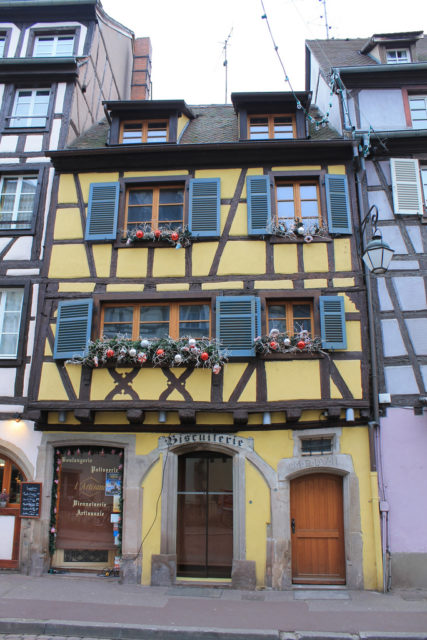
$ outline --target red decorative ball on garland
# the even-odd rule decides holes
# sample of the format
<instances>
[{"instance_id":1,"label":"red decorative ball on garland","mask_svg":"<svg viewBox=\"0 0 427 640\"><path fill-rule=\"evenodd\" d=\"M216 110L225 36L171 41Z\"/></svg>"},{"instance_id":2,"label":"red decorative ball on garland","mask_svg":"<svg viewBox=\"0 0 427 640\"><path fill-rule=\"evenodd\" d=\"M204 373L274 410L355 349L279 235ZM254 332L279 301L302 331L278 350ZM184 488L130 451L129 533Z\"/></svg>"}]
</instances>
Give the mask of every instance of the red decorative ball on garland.
<instances>
[{"instance_id":1,"label":"red decorative ball on garland","mask_svg":"<svg viewBox=\"0 0 427 640\"><path fill-rule=\"evenodd\" d=\"M161 232L162 231L158 229L154 231L154 234L156 238L160 238L162 234Z\"/></svg>"},{"instance_id":2,"label":"red decorative ball on garland","mask_svg":"<svg viewBox=\"0 0 427 640\"><path fill-rule=\"evenodd\" d=\"M156 355L161 356L165 355L164 354L164 350L159 348L159 349L156 350Z\"/></svg>"},{"instance_id":3,"label":"red decorative ball on garland","mask_svg":"<svg viewBox=\"0 0 427 640\"><path fill-rule=\"evenodd\" d=\"M141 230L137 230L135 234L138 239L139 239L143 238L144 234L145 233Z\"/></svg>"},{"instance_id":4,"label":"red decorative ball on garland","mask_svg":"<svg viewBox=\"0 0 427 640\"><path fill-rule=\"evenodd\" d=\"M270 344L270 348L274 350L277 350L278 346L278 343L275 341L271 341Z\"/></svg>"},{"instance_id":5,"label":"red decorative ball on garland","mask_svg":"<svg viewBox=\"0 0 427 640\"><path fill-rule=\"evenodd\" d=\"M115 354L114 350L112 349L108 349L106 352L106 356L109 358L113 357Z\"/></svg>"},{"instance_id":6,"label":"red decorative ball on garland","mask_svg":"<svg viewBox=\"0 0 427 640\"><path fill-rule=\"evenodd\" d=\"M301 340L297 343L297 347L302 350L303 349L305 348L306 344L305 342Z\"/></svg>"},{"instance_id":7,"label":"red decorative ball on garland","mask_svg":"<svg viewBox=\"0 0 427 640\"><path fill-rule=\"evenodd\" d=\"M203 361L207 361L209 358L209 354L206 352L202 352L200 356L201 360Z\"/></svg>"},{"instance_id":8,"label":"red decorative ball on garland","mask_svg":"<svg viewBox=\"0 0 427 640\"><path fill-rule=\"evenodd\" d=\"M171 235L171 239L175 242L179 239L179 234L177 232L173 232Z\"/></svg>"}]
</instances>

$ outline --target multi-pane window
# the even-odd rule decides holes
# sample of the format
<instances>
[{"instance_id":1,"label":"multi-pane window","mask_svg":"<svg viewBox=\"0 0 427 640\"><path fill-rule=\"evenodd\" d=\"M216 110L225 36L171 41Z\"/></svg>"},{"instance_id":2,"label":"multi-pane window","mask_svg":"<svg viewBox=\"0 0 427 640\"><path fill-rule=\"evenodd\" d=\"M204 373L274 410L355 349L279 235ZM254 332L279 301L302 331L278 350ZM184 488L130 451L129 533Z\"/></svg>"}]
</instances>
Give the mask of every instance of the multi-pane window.
<instances>
[{"instance_id":1,"label":"multi-pane window","mask_svg":"<svg viewBox=\"0 0 427 640\"><path fill-rule=\"evenodd\" d=\"M387 49L386 54L386 58L387 64L396 64L407 63L411 62L411 59L409 49Z\"/></svg>"},{"instance_id":2,"label":"multi-pane window","mask_svg":"<svg viewBox=\"0 0 427 640\"><path fill-rule=\"evenodd\" d=\"M12 116L10 120L10 127L44 127L46 124L50 98L50 89L21 89L16 91L15 99L13 107Z\"/></svg>"},{"instance_id":3,"label":"multi-pane window","mask_svg":"<svg viewBox=\"0 0 427 640\"><path fill-rule=\"evenodd\" d=\"M130 338L160 338L169 336L176 339L183 336L190 336L195 338L208 337L210 333L210 304L197 303L144 304L134 305L123 304L117 305L105 305L103 309L101 335L110 338L120 335Z\"/></svg>"},{"instance_id":4,"label":"multi-pane window","mask_svg":"<svg viewBox=\"0 0 427 640\"><path fill-rule=\"evenodd\" d=\"M69 34L67 35L41 35L36 37L34 44L33 57L63 57L72 56L74 48L74 35Z\"/></svg>"},{"instance_id":5,"label":"multi-pane window","mask_svg":"<svg viewBox=\"0 0 427 640\"><path fill-rule=\"evenodd\" d=\"M313 325L313 310L311 302L279 301L275 301L268 304L267 309L267 319L268 333L273 329L277 329L281 333L287 333L291 335L297 334L302 331L307 331L311 333Z\"/></svg>"},{"instance_id":6,"label":"multi-pane window","mask_svg":"<svg viewBox=\"0 0 427 640\"><path fill-rule=\"evenodd\" d=\"M320 222L320 212L319 191L318 184L314 182L293 181L289 182L278 183L276 186L277 224L282 224L287 228L291 228L295 220L299 220L310 225Z\"/></svg>"},{"instance_id":7,"label":"multi-pane window","mask_svg":"<svg viewBox=\"0 0 427 640\"><path fill-rule=\"evenodd\" d=\"M0 358L16 358L18 349L18 340L21 320L21 316L23 300L23 289L4 288L0 290Z\"/></svg>"},{"instance_id":8,"label":"multi-pane window","mask_svg":"<svg viewBox=\"0 0 427 640\"><path fill-rule=\"evenodd\" d=\"M427 96L409 96L409 104L411 116L412 124L413 129L427 129Z\"/></svg>"},{"instance_id":9,"label":"multi-pane window","mask_svg":"<svg viewBox=\"0 0 427 640\"><path fill-rule=\"evenodd\" d=\"M295 137L295 122L293 116L289 115L266 115L264 116L251 116L249 119L249 138L253 140L278 139L291 139Z\"/></svg>"},{"instance_id":10,"label":"multi-pane window","mask_svg":"<svg viewBox=\"0 0 427 640\"><path fill-rule=\"evenodd\" d=\"M301 454L305 456L316 455L320 455L325 454L332 453L332 437L321 437L319 438L301 438Z\"/></svg>"},{"instance_id":11,"label":"multi-pane window","mask_svg":"<svg viewBox=\"0 0 427 640\"><path fill-rule=\"evenodd\" d=\"M0 58L3 58L4 56L6 41L6 37L5 35L0 33Z\"/></svg>"},{"instance_id":12,"label":"multi-pane window","mask_svg":"<svg viewBox=\"0 0 427 640\"><path fill-rule=\"evenodd\" d=\"M151 225L153 229L165 227L172 228L176 228L182 225L183 219L184 190L182 187L174 186L160 187L154 187L144 188L140 187L128 189L127 195L126 218L126 227L128 230L146 224Z\"/></svg>"},{"instance_id":13,"label":"multi-pane window","mask_svg":"<svg viewBox=\"0 0 427 640\"><path fill-rule=\"evenodd\" d=\"M0 489L9 495L8 504L19 504L21 496L21 483L26 481L26 478L16 464L6 457L2 456L0 459Z\"/></svg>"},{"instance_id":14,"label":"multi-pane window","mask_svg":"<svg viewBox=\"0 0 427 640\"><path fill-rule=\"evenodd\" d=\"M34 211L35 196L37 187L37 176L33 175L2 176L0 186L0 230L9 229L16 229L18 230L31 228Z\"/></svg>"},{"instance_id":15,"label":"multi-pane window","mask_svg":"<svg viewBox=\"0 0 427 640\"><path fill-rule=\"evenodd\" d=\"M152 120L154 121L135 121L122 123L120 140L122 144L156 143L166 142L168 134L168 121Z\"/></svg>"}]
</instances>

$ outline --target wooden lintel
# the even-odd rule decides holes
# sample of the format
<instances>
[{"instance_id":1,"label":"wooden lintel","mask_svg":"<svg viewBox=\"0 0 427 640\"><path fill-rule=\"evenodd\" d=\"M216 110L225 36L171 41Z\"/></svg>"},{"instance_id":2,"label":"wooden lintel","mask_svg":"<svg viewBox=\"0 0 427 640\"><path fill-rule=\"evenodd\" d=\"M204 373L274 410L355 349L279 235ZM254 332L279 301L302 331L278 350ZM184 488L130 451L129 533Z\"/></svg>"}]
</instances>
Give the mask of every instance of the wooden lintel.
<instances>
[{"instance_id":1,"label":"wooden lintel","mask_svg":"<svg viewBox=\"0 0 427 640\"><path fill-rule=\"evenodd\" d=\"M240 425L242 426L247 425L248 421L248 411L238 410L233 412L233 421L235 425Z\"/></svg>"},{"instance_id":2,"label":"wooden lintel","mask_svg":"<svg viewBox=\"0 0 427 640\"><path fill-rule=\"evenodd\" d=\"M295 422L299 420L302 414L302 410L300 409L294 408L290 408L285 410L286 417L286 421L289 422Z\"/></svg>"},{"instance_id":3,"label":"wooden lintel","mask_svg":"<svg viewBox=\"0 0 427 640\"><path fill-rule=\"evenodd\" d=\"M28 410L30 411L26 411L24 415L24 419L31 421L32 421L38 424L41 423L45 423L47 420L47 413L46 411L36 410Z\"/></svg>"},{"instance_id":4,"label":"wooden lintel","mask_svg":"<svg viewBox=\"0 0 427 640\"><path fill-rule=\"evenodd\" d=\"M137 409L130 409L126 411L126 416L129 422L129 423L134 424L144 424L143 423L145 419L145 413L143 410Z\"/></svg>"},{"instance_id":5,"label":"wooden lintel","mask_svg":"<svg viewBox=\"0 0 427 640\"><path fill-rule=\"evenodd\" d=\"M94 411L93 411L89 409L75 409L74 411L74 415L75 417L80 423L85 424L93 423L94 421L94 415L95 415Z\"/></svg>"},{"instance_id":6,"label":"wooden lintel","mask_svg":"<svg viewBox=\"0 0 427 640\"><path fill-rule=\"evenodd\" d=\"M360 417L363 418L370 418L371 416L371 412L369 408L365 409L361 409L360 412Z\"/></svg>"},{"instance_id":7,"label":"wooden lintel","mask_svg":"<svg viewBox=\"0 0 427 640\"><path fill-rule=\"evenodd\" d=\"M186 425L195 424L196 422L196 410L186 409L185 410L181 410L178 412L180 423Z\"/></svg>"},{"instance_id":8,"label":"wooden lintel","mask_svg":"<svg viewBox=\"0 0 427 640\"><path fill-rule=\"evenodd\" d=\"M338 407L334 406L336 407L329 407L327 411L329 419L339 419L341 415L341 411L342 409L339 405Z\"/></svg>"}]
</instances>

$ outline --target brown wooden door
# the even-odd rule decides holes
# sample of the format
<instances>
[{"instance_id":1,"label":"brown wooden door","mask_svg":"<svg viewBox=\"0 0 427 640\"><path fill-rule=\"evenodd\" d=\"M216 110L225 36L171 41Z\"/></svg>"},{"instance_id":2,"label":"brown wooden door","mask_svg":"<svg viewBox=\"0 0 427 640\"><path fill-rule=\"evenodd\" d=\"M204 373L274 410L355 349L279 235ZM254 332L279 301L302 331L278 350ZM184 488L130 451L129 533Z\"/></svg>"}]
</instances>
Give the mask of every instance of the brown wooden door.
<instances>
[{"instance_id":1,"label":"brown wooden door","mask_svg":"<svg viewBox=\"0 0 427 640\"><path fill-rule=\"evenodd\" d=\"M291 481L290 499L291 507L292 569L293 583L308 584L345 584L345 560L343 514L342 477L336 475L319 473L305 475Z\"/></svg>"}]
</instances>

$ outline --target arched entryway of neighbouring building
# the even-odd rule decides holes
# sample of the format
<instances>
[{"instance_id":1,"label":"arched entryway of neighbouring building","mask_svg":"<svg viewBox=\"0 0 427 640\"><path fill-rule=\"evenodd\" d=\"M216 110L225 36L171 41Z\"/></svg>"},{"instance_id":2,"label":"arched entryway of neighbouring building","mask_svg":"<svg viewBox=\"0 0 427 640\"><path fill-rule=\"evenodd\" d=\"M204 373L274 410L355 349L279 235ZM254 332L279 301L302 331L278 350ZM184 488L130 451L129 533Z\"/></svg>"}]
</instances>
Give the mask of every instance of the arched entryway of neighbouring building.
<instances>
[{"instance_id":1,"label":"arched entryway of neighbouring building","mask_svg":"<svg viewBox=\"0 0 427 640\"><path fill-rule=\"evenodd\" d=\"M193 451L178 455L177 525L177 577L218 578L231 578L233 551L233 457L217 451Z\"/></svg>"},{"instance_id":2,"label":"arched entryway of neighbouring building","mask_svg":"<svg viewBox=\"0 0 427 640\"><path fill-rule=\"evenodd\" d=\"M8 456L4 454L0 451L0 486L1 490L0 501L0 568L16 569L19 565L19 555L21 524L20 511L21 487L21 483L27 479L20 466Z\"/></svg>"},{"instance_id":3,"label":"arched entryway of neighbouring building","mask_svg":"<svg viewBox=\"0 0 427 640\"><path fill-rule=\"evenodd\" d=\"M290 509L292 553L292 583L297 584L345 584L346 579L342 479L340 475L328 473L310 473L292 479L290 483Z\"/></svg>"}]
</instances>

